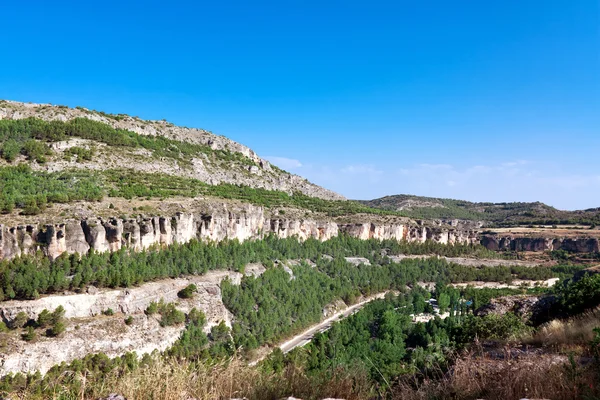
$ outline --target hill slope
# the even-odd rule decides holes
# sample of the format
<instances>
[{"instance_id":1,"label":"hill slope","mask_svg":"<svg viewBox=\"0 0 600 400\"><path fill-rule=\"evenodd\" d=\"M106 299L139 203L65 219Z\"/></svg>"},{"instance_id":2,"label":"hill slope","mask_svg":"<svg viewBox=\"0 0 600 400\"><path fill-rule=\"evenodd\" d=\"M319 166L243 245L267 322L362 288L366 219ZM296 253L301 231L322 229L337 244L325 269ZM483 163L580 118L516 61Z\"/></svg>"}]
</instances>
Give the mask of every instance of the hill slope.
<instances>
[{"instance_id":1,"label":"hill slope","mask_svg":"<svg viewBox=\"0 0 600 400\"><path fill-rule=\"evenodd\" d=\"M105 171L125 168L141 173L192 178L211 185L230 184L281 191L291 194L297 192L313 197L331 200L343 200L343 196L313 184L301 177L283 171L260 157L250 149L225 137L200 129L179 127L165 121L147 121L122 114L108 114L79 107L75 108L45 104L33 104L2 100L0 104L0 152L2 156L0 167L27 162L33 170L51 172L76 170L95 171Z\"/></svg>"},{"instance_id":2,"label":"hill slope","mask_svg":"<svg viewBox=\"0 0 600 400\"><path fill-rule=\"evenodd\" d=\"M502 226L513 226L523 224L579 224L594 225L600 223L600 209L593 209L578 211L563 211L539 202L528 203L524 202L498 203L478 203L461 200L435 198L401 194L397 195L387 196L381 198L359 202L367 206L384 210L399 212L407 217L418 218L448 218L485 221L492 224Z\"/></svg>"}]
</instances>

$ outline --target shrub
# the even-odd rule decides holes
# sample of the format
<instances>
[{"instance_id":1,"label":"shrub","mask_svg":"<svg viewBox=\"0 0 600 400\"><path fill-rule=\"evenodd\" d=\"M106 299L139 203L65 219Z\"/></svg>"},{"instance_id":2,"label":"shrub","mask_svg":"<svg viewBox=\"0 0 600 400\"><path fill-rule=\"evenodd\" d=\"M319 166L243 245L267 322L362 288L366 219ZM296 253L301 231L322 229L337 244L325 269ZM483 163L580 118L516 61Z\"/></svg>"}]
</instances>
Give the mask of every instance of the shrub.
<instances>
[{"instance_id":1,"label":"shrub","mask_svg":"<svg viewBox=\"0 0 600 400\"><path fill-rule=\"evenodd\" d=\"M21 311L16 316L11 322L10 324L12 329L16 329L24 327L27 323L29 319L28 315L25 312Z\"/></svg>"},{"instance_id":2,"label":"shrub","mask_svg":"<svg viewBox=\"0 0 600 400\"><path fill-rule=\"evenodd\" d=\"M185 314L181 311L176 309L174 303L168 303L163 306L159 311L161 315L160 325L163 327L176 325L181 324L185 322Z\"/></svg>"},{"instance_id":3,"label":"shrub","mask_svg":"<svg viewBox=\"0 0 600 400\"><path fill-rule=\"evenodd\" d=\"M36 337L37 336L35 331L33 327L29 325L25 333L21 335L22 339L25 341L33 341Z\"/></svg>"},{"instance_id":4,"label":"shrub","mask_svg":"<svg viewBox=\"0 0 600 400\"><path fill-rule=\"evenodd\" d=\"M155 302L151 302L145 311L146 315L152 315L157 313L158 311L158 304Z\"/></svg>"},{"instance_id":5,"label":"shrub","mask_svg":"<svg viewBox=\"0 0 600 400\"><path fill-rule=\"evenodd\" d=\"M107 316L111 316L114 315L114 310L113 310L110 308L109 308L104 311L103 310L103 314Z\"/></svg>"},{"instance_id":6,"label":"shrub","mask_svg":"<svg viewBox=\"0 0 600 400\"><path fill-rule=\"evenodd\" d=\"M23 153L27 156L29 160L33 160L39 163L45 163L47 160L46 156L51 154L49 147L43 143L32 139L25 141L22 149Z\"/></svg>"},{"instance_id":7,"label":"shrub","mask_svg":"<svg viewBox=\"0 0 600 400\"><path fill-rule=\"evenodd\" d=\"M63 321L65 314L65 310L63 306L59 305L54 311L51 316L51 323L55 325L56 324Z\"/></svg>"},{"instance_id":8,"label":"shrub","mask_svg":"<svg viewBox=\"0 0 600 400\"><path fill-rule=\"evenodd\" d=\"M46 335L50 337L56 337L63 333L65 331L66 327L64 323L65 322L57 322L57 323L53 325L50 329L47 330Z\"/></svg>"},{"instance_id":9,"label":"shrub","mask_svg":"<svg viewBox=\"0 0 600 400\"><path fill-rule=\"evenodd\" d=\"M17 141L10 139L3 143L0 151L2 156L6 161L11 162L15 160L16 156L20 153L21 149L21 145Z\"/></svg>"},{"instance_id":10,"label":"shrub","mask_svg":"<svg viewBox=\"0 0 600 400\"><path fill-rule=\"evenodd\" d=\"M559 296L559 303L560 311L563 315L568 316L579 314L587 310L600 305L600 274L585 274L580 279L567 281L556 289L556 292Z\"/></svg>"},{"instance_id":11,"label":"shrub","mask_svg":"<svg viewBox=\"0 0 600 400\"><path fill-rule=\"evenodd\" d=\"M199 326L203 327L206 323L206 318L205 314L201 311L199 311L195 308L192 308L189 313L187 318L190 323Z\"/></svg>"},{"instance_id":12,"label":"shrub","mask_svg":"<svg viewBox=\"0 0 600 400\"><path fill-rule=\"evenodd\" d=\"M465 321L464 330L467 335L472 338L502 340L512 339L531 331L531 328L526 325L519 317L512 313L508 313L503 315L491 314L481 317L470 316L470 318Z\"/></svg>"},{"instance_id":13,"label":"shrub","mask_svg":"<svg viewBox=\"0 0 600 400\"><path fill-rule=\"evenodd\" d=\"M192 284L190 284L183 289L178 292L178 296L181 298L186 299L192 298L197 289L196 285Z\"/></svg>"},{"instance_id":14,"label":"shrub","mask_svg":"<svg viewBox=\"0 0 600 400\"><path fill-rule=\"evenodd\" d=\"M126 325L133 325L131 324L135 321L134 320L132 316L128 316L124 321Z\"/></svg>"},{"instance_id":15,"label":"shrub","mask_svg":"<svg viewBox=\"0 0 600 400\"><path fill-rule=\"evenodd\" d=\"M42 328L46 328L52 324L53 318L53 314L51 313L46 309L45 309L38 315L37 322L38 327Z\"/></svg>"}]
</instances>

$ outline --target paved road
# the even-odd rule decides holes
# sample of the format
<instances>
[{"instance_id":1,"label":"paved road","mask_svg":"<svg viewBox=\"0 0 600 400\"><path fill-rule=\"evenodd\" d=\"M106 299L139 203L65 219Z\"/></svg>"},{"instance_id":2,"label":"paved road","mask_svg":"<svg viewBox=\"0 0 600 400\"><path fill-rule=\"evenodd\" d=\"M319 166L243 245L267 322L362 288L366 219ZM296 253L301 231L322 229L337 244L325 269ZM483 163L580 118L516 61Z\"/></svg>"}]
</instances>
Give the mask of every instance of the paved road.
<instances>
[{"instance_id":1,"label":"paved road","mask_svg":"<svg viewBox=\"0 0 600 400\"><path fill-rule=\"evenodd\" d=\"M310 342L316 333L324 332L330 328L334 322L346 318L359 310L366 304L376 299L380 299L384 297L386 293L382 293L372 296L337 313L318 324L313 326L300 334L285 342L279 345L284 354L290 351L297 347L305 345Z\"/></svg>"},{"instance_id":2,"label":"paved road","mask_svg":"<svg viewBox=\"0 0 600 400\"><path fill-rule=\"evenodd\" d=\"M349 316L361 309L366 304L374 300L383 298L387 292L383 292L373 296L371 296L362 301L351 306L346 309L335 314L292 338L278 346L284 353L288 352L299 346L303 346L310 342L316 333L323 332L329 329L333 323ZM251 362L250 365L255 365L264 358L264 356Z\"/></svg>"}]
</instances>

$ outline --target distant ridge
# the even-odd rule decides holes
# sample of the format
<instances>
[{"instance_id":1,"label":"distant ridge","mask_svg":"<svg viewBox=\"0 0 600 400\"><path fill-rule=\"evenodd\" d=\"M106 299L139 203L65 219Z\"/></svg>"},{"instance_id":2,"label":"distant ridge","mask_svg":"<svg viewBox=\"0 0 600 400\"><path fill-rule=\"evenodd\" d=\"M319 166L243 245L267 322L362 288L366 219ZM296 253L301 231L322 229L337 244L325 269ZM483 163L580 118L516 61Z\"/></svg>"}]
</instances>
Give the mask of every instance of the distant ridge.
<instances>
[{"instance_id":1,"label":"distant ridge","mask_svg":"<svg viewBox=\"0 0 600 400\"><path fill-rule=\"evenodd\" d=\"M408 217L430 219L441 218L475 220L484 221L499 226L511 226L527 224L544 224L548 225L559 224L576 224L593 225L600 224L600 208L576 211L563 211L539 202L511 202L507 203L473 202L463 200L447 199L401 194L387 196L371 200L360 200L359 202L367 206L384 210L400 212Z\"/></svg>"}]
</instances>

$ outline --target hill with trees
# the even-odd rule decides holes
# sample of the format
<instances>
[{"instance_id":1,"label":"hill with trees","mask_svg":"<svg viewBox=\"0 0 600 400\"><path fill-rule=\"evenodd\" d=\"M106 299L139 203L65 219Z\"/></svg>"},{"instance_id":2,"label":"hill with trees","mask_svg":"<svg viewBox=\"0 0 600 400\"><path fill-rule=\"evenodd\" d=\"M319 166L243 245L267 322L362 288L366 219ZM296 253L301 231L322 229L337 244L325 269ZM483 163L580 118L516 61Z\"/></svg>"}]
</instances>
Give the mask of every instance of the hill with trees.
<instances>
[{"instance_id":1,"label":"hill with trees","mask_svg":"<svg viewBox=\"0 0 600 400\"><path fill-rule=\"evenodd\" d=\"M461 200L426 197L401 194L393 195L371 200L359 200L358 202L366 206L388 211L397 212L407 217L429 219L459 219L484 221L495 226L511 226L535 224L540 225L561 225L572 224L595 225L600 223L600 208L575 211L568 211L560 210L540 202L510 202L506 203L472 202Z\"/></svg>"}]
</instances>

